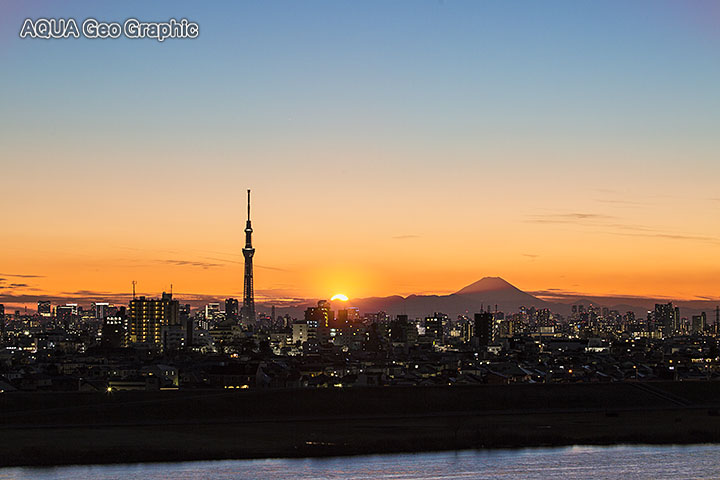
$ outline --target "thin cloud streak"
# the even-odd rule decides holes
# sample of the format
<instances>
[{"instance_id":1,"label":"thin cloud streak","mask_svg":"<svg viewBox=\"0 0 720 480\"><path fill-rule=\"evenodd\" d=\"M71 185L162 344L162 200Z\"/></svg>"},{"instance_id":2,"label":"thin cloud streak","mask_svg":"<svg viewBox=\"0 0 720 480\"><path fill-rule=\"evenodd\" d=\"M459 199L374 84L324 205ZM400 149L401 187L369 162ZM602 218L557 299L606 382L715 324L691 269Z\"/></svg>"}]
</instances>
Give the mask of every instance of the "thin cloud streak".
<instances>
[{"instance_id":1,"label":"thin cloud streak","mask_svg":"<svg viewBox=\"0 0 720 480\"><path fill-rule=\"evenodd\" d=\"M557 214L537 215L533 215L527 216L526 223L538 223L542 224L551 223L565 224L580 223L591 221L596 221L611 220L617 218L612 216L601 214L576 212L574 213Z\"/></svg>"},{"instance_id":2,"label":"thin cloud streak","mask_svg":"<svg viewBox=\"0 0 720 480\"><path fill-rule=\"evenodd\" d=\"M179 266L183 266L198 267L205 269L222 267L222 264L205 262L198 261L182 260L175 260L169 259L171 260L162 260L161 263Z\"/></svg>"},{"instance_id":3,"label":"thin cloud streak","mask_svg":"<svg viewBox=\"0 0 720 480\"><path fill-rule=\"evenodd\" d=\"M612 205L624 206L633 207L641 207L648 206L648 203L633 201L620 200L602 199L597 199L594 201L601 203Z\"/></svg>"},{"instance_id":4,"label":"thin cloud streak","mask_svg":"<svg viewBox=\"0 0 720 480\"><path fill-rule=\"evenodd\" d=\"M21 274L0 273L0 275L7 277L24 278L46 278L46 276L42 275Z\"/></svg>"},{"instance_id":5,"label":"thin cloud streak","mask_svg":"<svg viewBox=\"0 0 720 480\"><path fill-rule=\"evenodd\" d=\"M713 244L720 244L720 238L710 236L676 233L670 233L647 226L618 223L610 223L609 220L619 220L618 217L608 215L589 213L568 213L566 214L532 215L526 221L527 223L546 224L573 224L589 228L602 228L601 233L618 236L652 238L671 240L705 242ZM619 231L607 230L609 229L615 229Z\"/></svg>"},{"instance_id":6,"label":"thin cloud streak","mask_svg":"<svg viewBox=\"0 0 720 480\"><path fill-rule=\"evenodd\" d=\"M253 267L256 268L275 271L284 272L291 272L291 270L275 267L258 264L254 264ZM222 262L234 264L244 265L244 260L230 260L219 258L209 257L205 257L209 260L219 261Z\"/></svg>"}]
</instances>

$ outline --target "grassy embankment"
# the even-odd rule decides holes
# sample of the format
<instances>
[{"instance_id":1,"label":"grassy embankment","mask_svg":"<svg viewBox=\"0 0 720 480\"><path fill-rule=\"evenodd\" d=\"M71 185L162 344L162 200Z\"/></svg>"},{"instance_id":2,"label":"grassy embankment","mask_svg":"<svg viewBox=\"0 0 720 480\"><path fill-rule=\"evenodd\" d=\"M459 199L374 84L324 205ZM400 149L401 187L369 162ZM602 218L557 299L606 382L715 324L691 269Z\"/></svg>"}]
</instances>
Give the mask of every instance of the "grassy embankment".
<instances>
[{"instance_id":1,"label":"grassy embankment","mask_svg":"<svg viewBox=\"0 0 720 480\"><path fill-rule=\"evenodd\" d=\"M8 393L0 395L0 466L193 460L338 455L422 451L452 449L518 447L579 444L720 442L720 382L684 382L678 383L579 385L527 385L454 387L291 390L286 391L120 392L109 394L54 393Z\"/></svg>"}]
</instances>

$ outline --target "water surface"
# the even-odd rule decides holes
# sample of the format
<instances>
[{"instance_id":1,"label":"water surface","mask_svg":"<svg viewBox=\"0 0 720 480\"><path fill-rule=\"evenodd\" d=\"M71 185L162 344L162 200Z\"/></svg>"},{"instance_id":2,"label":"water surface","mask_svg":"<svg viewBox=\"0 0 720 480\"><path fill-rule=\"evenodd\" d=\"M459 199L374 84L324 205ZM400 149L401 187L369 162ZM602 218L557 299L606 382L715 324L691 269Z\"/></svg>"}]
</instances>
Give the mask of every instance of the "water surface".
<instances>
[{"instance_id":1,"label":"water surface","mask_svg":"<svg viewBox=\"0 0 720 480\"><path fill-rule=\"evenodd\" d=\"M0 480L30 479L43 480L58 480L121 479L140 480L263 479L274 480L347 479L537 479L559 478L568 479L713 479L720 478L720 445L693 445L689 446L616 446L608 447L584 446L514 450L492 450L361 456L318 459L272 459L114 465L75 466L45 468L16 468L0 469Z\"/></svg>"}]
</instances>

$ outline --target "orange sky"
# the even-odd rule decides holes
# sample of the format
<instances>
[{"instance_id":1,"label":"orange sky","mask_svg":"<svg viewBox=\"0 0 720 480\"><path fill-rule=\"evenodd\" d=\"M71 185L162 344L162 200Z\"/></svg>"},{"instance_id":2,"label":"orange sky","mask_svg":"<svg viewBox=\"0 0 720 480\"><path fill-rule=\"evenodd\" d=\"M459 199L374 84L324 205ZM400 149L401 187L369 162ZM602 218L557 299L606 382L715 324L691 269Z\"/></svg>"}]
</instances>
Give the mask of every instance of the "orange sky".
<instances>
[{"instance_id":1,"label":"orange sky","mask_svg":"<svg viewBox=\"0 0 720 480\"><path fill-rule=\"evenodd\" d=\"M290 191L279 197L263 190L253 192L257 298L323 298L339 292L355 297L418 293L449 293L486 275L499 275L527 291L550 289L593 294L660 295L680 299L713 296L720 292L717 226L700 223L697 230L653 222L651 217L639 225L633 217L680 208L676 199L655 199L656 205L615 205L607 193L595 192L596 198L577 209L521 207L511 193L469 192L452 198L449 190L434 189L435 198L421 194L383 204L369 194L365 200L336 197L334 190L320 195ZM244 200L240 188L203 201L206 211L192 205L194 198L134 199L147 205L149 214L115 209L113 218L104 219L102 211L116 200L99 197L76 206L83 211L64 216L54 212L6 232L0 262L5 285L26 284L3 290L14 295L68 295L84 290L111 293L130 292L131 280L138 280L138 293L156 295L174 284L174 291L186 295L242 296L242 208L231 208ZM690 212L705 205L707 213L718 207L709 200L697 199L694 205L684 205ZM18 225L33 212L16 212L11 225ZM453 212L443 218L439 202ZM164 203L175 206L164 211ZM38 275L23 278L9 275Z\"/></svg>"}]
</instances>

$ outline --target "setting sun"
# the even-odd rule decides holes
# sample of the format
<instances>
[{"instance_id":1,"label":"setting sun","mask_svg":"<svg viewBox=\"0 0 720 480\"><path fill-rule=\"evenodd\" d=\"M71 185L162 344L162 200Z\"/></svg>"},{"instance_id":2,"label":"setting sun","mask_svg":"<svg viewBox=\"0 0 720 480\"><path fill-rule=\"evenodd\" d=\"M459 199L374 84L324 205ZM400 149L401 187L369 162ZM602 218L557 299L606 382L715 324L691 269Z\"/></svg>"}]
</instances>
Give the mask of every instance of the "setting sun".
<instances>
[{"instance_id":1,"label":"setting sun","mask_svg":"<svg viewBox=\"0 0 720 480\"><path fill-rule=\"evenodd\" d=\"M335 294L331 299L331 301L339 300L344 302L347 301L348 301L348 297L346 295L342 294Z\"/></svg>"}]
</instances>

